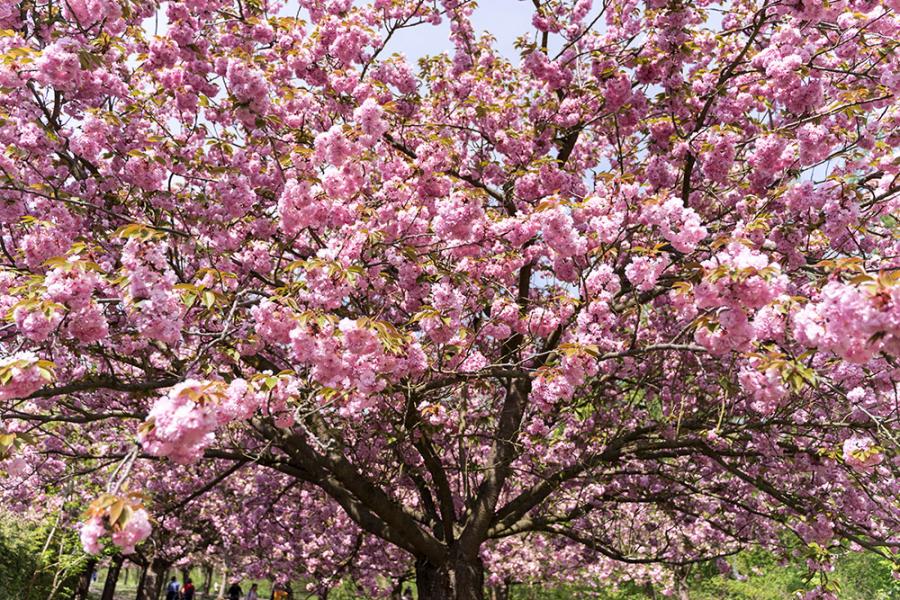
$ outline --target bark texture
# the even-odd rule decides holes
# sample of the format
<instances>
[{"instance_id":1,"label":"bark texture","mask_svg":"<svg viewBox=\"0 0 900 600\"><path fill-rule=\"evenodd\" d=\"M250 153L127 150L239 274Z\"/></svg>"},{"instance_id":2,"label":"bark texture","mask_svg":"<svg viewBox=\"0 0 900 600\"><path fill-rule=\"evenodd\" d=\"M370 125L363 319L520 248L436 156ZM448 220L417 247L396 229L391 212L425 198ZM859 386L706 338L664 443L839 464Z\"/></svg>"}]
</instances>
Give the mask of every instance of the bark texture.
<instances>
[{"instance_id":1,"label":"bark texture","mask_svg":"<svg viewBox=\"0 0 900 600\"><path fill-rule=\"evenodd\" d=\"M469 558L455 557L437 566L424 559L418 560L416 564L416 583L420 600L484 600L484 567L479 558Z\"/></svg>"}]
</instances>

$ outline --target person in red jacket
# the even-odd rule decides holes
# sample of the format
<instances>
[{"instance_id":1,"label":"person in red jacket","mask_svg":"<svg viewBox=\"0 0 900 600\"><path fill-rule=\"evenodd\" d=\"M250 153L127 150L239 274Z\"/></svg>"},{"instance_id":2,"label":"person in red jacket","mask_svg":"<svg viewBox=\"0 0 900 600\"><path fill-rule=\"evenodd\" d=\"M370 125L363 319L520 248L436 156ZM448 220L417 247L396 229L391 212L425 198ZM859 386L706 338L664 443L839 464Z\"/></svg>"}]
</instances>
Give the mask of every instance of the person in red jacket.
<instances>
[{"instance_id":1,"label":"person in red jacket","mask_svg":"<svg viewBox=\"0 0 900 600\"><path fill-rule=\"evenodd\" d=\"M182 600L195 600L195 588L190 578L187 578L181 590L182 594Z\"/></svg>"}]
</instances>

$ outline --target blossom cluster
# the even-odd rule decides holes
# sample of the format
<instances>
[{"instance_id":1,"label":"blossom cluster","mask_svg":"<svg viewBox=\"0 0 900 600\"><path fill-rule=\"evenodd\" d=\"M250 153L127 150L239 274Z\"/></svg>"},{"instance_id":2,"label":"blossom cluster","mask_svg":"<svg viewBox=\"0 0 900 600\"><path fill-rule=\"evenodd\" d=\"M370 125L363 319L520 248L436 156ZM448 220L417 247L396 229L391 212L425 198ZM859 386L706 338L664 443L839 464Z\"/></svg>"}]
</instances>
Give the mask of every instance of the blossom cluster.
<instances>
[{"instance_id":1,"label":"blossom cluster","mask_svg":"<svg viewBox=\"0 0 900 600\"><path fill-rule=\"evenodd\" d=\"M139 436L142 446L147 452L156 456L165 456L178 463L191 463L201 459L204 450L215 441L215 431L224 424L236 420L246 420L260 407L260 396L252 390L246 381L237 379L227 386L221 383L189 379L175 386L157 400L148 414L146 423Z\"/></svg>"},{"instance_id":2,"label":"blossom cluster","mask_svg":"<svg viewBox=\"0 0 900 600\"><path fill-rule=\"evenodd\" d=\"M90 554L99 554L102 550L103 546L101 538L108 535L111 539L112 543L118 546L120 552L127 555L135 552L135 547L150 536L152 529L149 515L145 509L139 508L121 514L127 514L124 525L120 525L118 520L111 528L108 524L110 518L108 514L104 516L96 515L81 524L80 529L80 539L84 551Z\"/></svg>"},{"instance_id":3,"label":"blossom cluster","mask_svg":"<svg viewBox=\"0 0 900 600\"><path fill-rule=\"evenodd\" d=\"M860 286L833 281L825 285L817 297L794 315L795 332L799 340L813 347L832 352L846 360L857 363L867 362L880 352L900 357L900 286L896 285L884 289L871 285Z\"/></svg>"}]
</instances>

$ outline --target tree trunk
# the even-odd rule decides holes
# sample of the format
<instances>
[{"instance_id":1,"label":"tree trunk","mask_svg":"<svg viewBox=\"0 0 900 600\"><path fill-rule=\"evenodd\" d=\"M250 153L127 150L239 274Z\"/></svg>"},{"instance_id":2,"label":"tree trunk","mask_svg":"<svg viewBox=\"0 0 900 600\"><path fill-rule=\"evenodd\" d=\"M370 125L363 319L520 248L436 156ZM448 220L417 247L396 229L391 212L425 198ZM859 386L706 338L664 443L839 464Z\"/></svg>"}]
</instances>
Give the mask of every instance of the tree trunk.
<instances>
[{"instance_id":1,"label":"tree trunk","mask_svg":"<svg viewBox=\"0 0 900 600\"><path fill-rule=\"evenodd\" d=\"M84 570L79 578L77 585L72 596L73 600L87 600L90 587L92 581L92 577L97 565L97 558L89 558L85 565Z\"/></svg>"},{"instance_id":2,"label":"tree trunk","mask_svg":"<svg viewBox=\"0 0 900 600\"><path fill-rule=\"evenodd\" d=\"M166 579L171 563L160 560L154 560L151 570L153 578L149 588L151 600L159 600L165 585Z\"/></svg>"},{"instance_id":3,"label":"tree trunk","mask_svg":"<svg viewBox=\"0 0 900 600\"><path fill-rule=\"evenodd\" d=\"M149 561L149 566L144 570L138 592L137 600L159 600L161 594L165 583L166 575L171 563L155 558Z\"/></svg>"},{"instance_id":4,"label":"tree trunk","mask_svg":"<svg viewBox=\"0 0 900 600\"><path fill-rule=\"evenodd\" d=\"M124 559L122 555L116 554L112 559L107 574L103 590L101 596L101 600L114 600L114 596L117 583Z\"/></svg>"},{"instance_id":5,"label":"tree trunk","mask_svg":"<svg viewBox=\"0 0 900 600\"><path fill-rule=\"evenodd\" d=\"M421 559L416 562L416 582L419 600L484 600L484 567L479 558L467 560L457 557L437 567L426 560Z\"/></svg>"},{"instance_id":6,"label":"tree trunk","mask_svg":"<svg viewBox=\"0 0 900 600\"><path fill-rule=\"evenodd\" d=\"M675 592L677 600L690 600L687 580L688 580L688 568L678 568L675 572Z\"/></svg>"},{"instance_id":7,"label":"tree trunk","mask_svg":"<svg viewBox=\"0 0 900 600\"><path fill-rule=\"evenodd\" d=\"M147 596L146 588L147 590L148 579L149 563L145 563L140 565L136 594L136 600L145 600Z\"/></svg>"},{"instance_id":8,"label":"tree trunk","mask_svg":"<svg viewBox=\"0 0 900 600\"><path fill-rule=\"evenodd\" d=\"M203 597L208 598L210 594L214 572L212 565L204 565L203 569L204 577L204 582L202 587L203 591Z\"/></svg>"},{"instance_id":9,"label":"tree trunk","mask_svg":"<svg viewBox=\"0 0 900 600\"><path fill-rule=\"evenodd\" d=\"M219 599L224 599L227 582L228 575L228 571L227 566L223 565L222 578L220 588L217 597Z\"/></svg>"}]
</instances>

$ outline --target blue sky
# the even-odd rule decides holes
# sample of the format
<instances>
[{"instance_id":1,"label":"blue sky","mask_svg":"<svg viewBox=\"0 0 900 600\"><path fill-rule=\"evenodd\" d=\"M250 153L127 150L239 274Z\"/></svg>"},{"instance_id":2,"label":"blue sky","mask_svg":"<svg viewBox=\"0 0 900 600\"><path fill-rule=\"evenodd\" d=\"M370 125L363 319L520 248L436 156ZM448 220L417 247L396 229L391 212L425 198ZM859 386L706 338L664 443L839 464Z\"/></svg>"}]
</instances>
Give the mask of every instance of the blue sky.
<instances>
[{"instance_id":1,"label":"blue sky","mask_svg":"<svg viewBox=\"0 0 900 600\"><path fill-rule=\"evenodd\" d=\"M502 55L512 59L518 59L518 52L514 47L514 40L525 32L533 33L534 29L531 23L534 7L530 1L522 0L482 0L473 13L473 25L480 35L483 31L490 31L497 41L497 49ZM402 53L413 63L425 55L432 55L452 49L449 39L449 25L446 19L439 27L427 25L403 30L395 33L387 50Z\"/></svg>"}]
</instances>

